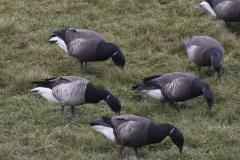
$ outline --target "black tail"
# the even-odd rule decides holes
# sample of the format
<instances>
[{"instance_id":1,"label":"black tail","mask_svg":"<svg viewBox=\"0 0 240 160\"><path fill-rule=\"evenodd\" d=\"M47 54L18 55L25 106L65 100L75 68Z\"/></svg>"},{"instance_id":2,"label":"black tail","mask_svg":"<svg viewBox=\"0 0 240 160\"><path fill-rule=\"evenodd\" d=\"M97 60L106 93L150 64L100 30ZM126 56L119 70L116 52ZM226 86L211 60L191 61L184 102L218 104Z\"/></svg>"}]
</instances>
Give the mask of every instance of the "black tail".
<instances>
[{"instance_id":1,"label":"black tail","mask_svg":"<svg viewBox=\"0 0 240 160\"><path fill-rule=\"evenodd\" d=\"M59 78L55 78L43 79L42 81L38 81L32 82L30 83L37 84L37 87L43 87L52 89L54 87L62 83L67 83L71 82L67 79L60 77ZM57 79L56 81L52 81L56 79Z\"/></svg>"},{"instance_id":2,"label":"black tail","mask_svg":"<svg viewBox=\"0 0 240 160\"><path fill-rule=\"evenodd\" d=\"M159 86L154 83L152 84L148 83L145 83L132 87L132 90L135 90L137 92L138 91L145 90L149 90L160 89L160 86Z\"/></svg>"},{"instance_id":3,"label":"black tail","mask_svg":"<svg viewBox=\"0 0 240 160\"><path fill-rule=\"evenodd\" d=\"M49 39L49 43L54 44L58 41L55 40L52 40L50 41ZM56 37L56 35L52 35L49 37Z\"/></svg>"},{"instance_id":4,"label":"black tail","mask_svg":"<svg viewBox=\"0 0 240 160\"><path fill-rule=\"evenodd\" d=\"M89 122L91 126L98 125L102 125L107 127L111 127L112 129L112 126L105 122L104 123L104 119L98 119L100 120L96 120Z\"/></svg>"},{"instance_id":5,"label":"black tail","mask_svg":"<svg viewBox=\"0 0 240 160\"><path fill-rule=\"evenodd\" d=\"M30 83L37 84L36 88L37 87L41 87L48 88L52 89L51 81L49 81L57 78L48 78L50 79L46 79L42 81L35 81Z\"/></svg>"},{"instance_id":6,"label":"black tail","mask_svg":"<svg viewBox=\"0 0 240 160\"><path fill-rule=\"evenodd\" d=\"M50 80L57 79L53 77L53 78L46 79L42 79L42 81L36 81L30 83L36 84L45 83L49 83Z\"/></svg>"},{"instance_id":7,"label":"black tail","mask_svg":"<svg viewBox=\"0 0 240 160\"><path fill-rule=\"evenodd\" d=\"M133 85L132 90L136 90L139 86L143 84L141 84L136 86L134 86Z\"/></svg>"},{"instance_id":8,"label":"black tail","mask_svg":"<svg viewBox=\"0 0 240 160\"><path fill-rule=\"evenodd\" d=\"M67 44L66 37L66 32L68 28L66 26L66 29L60 30L58 30L52 31L53 34L61 39Z\"/></svg>"},{"instance_id":9,"label":"black tail","mask_svg":"<svg viewBox=\"0 0 240 160\"><path fill-rule=\"evenodd\" d=\"M147 83L153 79L163 76L161 75L152 75L154 76L150 76L143 79L143 82L146 83Z\"/></svg>"},{"instance_id":10,"label":"black tail","mask_svg":"<svg viewBox=\"0 0 240 160\"><path fill-rule=\"evenodd\" d=\"M32 82L30 83L37 84L36 88L37 87L41 87L48 88L52 89L52 87L50 83L52 82L38 81L34 81L36 82Z\"/></svg>"}]
</instances>

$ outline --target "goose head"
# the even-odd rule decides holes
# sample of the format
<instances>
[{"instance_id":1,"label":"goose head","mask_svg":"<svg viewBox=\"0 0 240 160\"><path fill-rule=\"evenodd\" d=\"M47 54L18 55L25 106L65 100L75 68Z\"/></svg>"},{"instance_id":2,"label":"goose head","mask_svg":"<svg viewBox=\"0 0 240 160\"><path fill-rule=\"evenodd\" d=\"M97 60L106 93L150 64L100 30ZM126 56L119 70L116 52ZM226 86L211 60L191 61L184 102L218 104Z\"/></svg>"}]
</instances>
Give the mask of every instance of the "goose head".
<instances>
[{"instance_id":1,"label":"goose head","mask_svg":"<svg viewBox=\"0 0 240 160\"><path fill-rule=\"evenodd\" d=\"M121 107L121 105L119 101L115 96L110 93L109 94L106 98L106 102L108 105L112 110L113 111L118 115L120 115Z\"/></svg>"},{"instance_id":2,"label":"goose head","mask_svg":"<svg viewBox=\"0 0 240 160\"><path fill-rule=\"evenodd\" d=\"M213 101L213 93L211 89L207 83L203 89L202 88L203 94L203 96L208 105L209 110L211 110L211 106Z\"/></svg>"},{"instance_id":3,"label":"goose head","mask_svg":"<svg viewBox=\"0 0 240 160\"><path fill-rule=\"evenodd\" d=\"M177 146L180 152L181 154L182 152L184 141L184 137L182 133L176 128L175 127L170 131L169 136L174 144Z\"/></svg>"}]
</instances>

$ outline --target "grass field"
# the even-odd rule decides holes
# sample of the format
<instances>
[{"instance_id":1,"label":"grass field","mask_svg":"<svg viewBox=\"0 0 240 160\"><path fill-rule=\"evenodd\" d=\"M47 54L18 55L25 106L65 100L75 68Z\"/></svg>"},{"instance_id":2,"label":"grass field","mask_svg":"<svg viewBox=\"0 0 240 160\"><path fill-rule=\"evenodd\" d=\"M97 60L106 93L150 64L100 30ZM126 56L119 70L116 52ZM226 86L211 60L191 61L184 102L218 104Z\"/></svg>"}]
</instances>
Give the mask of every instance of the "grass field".
<instances>
[{"instance_id":1,"label":"grass field","mask_svg":"<svg viewBox=\"0 0 240 160\"><path fill-rule=\"evenodd\" d=\"M0 128L0 159L92 159L96 160L117 159L119 146L113 143L102 134L97 132L89 126L90 121L106 116L111 116L115 115L103 100L97 104L86 104L75 108L77 116L73 122L66 122L71 116L71 108L66 106L65 119L61 119L61 113L60 106L49 102L39 95L31 95L30 90L35 87L30 81L37 81L46 78L70 75L82 77L92 81L97 87L108 90L118 98L122 105L121 114L133 114L148 118L158 124L169 123L175 126L184 134L185 142L182 155L169 137L159 144L150 145L139 149L140 156L146 159L231 159L240 159L240 56L240 28L239 23L232 23L232 29L227 30L224 22L216 19L206 10L191 10L190 7L202 1L198 0L185 1L180 0L48 0L0 0ZM213 77L207 77L208 67L203 67L202 72L204 76L203 80L209 84L214 94L214 100L212 110L208 110L206 102L202 96L183 102L178 103L182 111L181 115L166 103L162 103L146 95L142 101L137 102L137 96L131 91L131 87L140 83L142 78L156 74L163 74L171 72L186 72L198 75L198 71L194 63L190 61L185 48L180 46L190 39L192 35L203 35L213 37L221 43L225 50L221 71L222 77L218 78L214 69L212 68ZM126 57L126 64L123 72L110 60L103 62L90 62L87 71L92 72L95 76L87 76L83 75L77 59L71 57L56 45L47 43L52 30L63 29L62 25L96 31L108 41L117 44ZM124 148L123 157L127 159L136 159L132 148Z\"/></svg>"}]
</instances>

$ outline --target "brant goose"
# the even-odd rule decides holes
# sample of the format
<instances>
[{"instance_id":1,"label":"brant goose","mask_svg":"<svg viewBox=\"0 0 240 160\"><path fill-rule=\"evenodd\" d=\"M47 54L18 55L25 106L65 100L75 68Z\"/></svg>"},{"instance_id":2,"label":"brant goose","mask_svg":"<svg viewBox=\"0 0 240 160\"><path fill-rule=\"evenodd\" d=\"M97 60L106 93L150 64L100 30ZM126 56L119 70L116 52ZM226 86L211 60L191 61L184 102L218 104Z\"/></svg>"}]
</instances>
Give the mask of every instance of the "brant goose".
<instances>
[{"instance_id":1,"label":"brant goose","mask_svg":"<svg viewBox=\"0 0 240 160\"><path fill-rule=\"evenodd\" d=\"M85 73L85 70L83 66L83 62L85 62L85 68L87 68L87 62L90 61L103 61L107 60L111 57L114 63L122 69L124 69L123 68L125 64L125 59L124 55L116 44L110 43L105 41L104 38L94 31L81 29L75 29L68 27L65 28L67 29L60 30L56 30L52 32L54 34L50 37L54 37L49 40L50 43L54 43L58 44L61 48L71 56L72 56L78 59L80 63L83 73Z\"/></svg>"},{"instance_id":2,"label":"brant goose","mask_svg":"<svg viewBox=\"0 0 240 160\"><path fill-rule=\"evenodd\" d=\"M204 8L208 10L212 15L219 19L221 19L225 21L227 28L230 28L231 26L231 22L239 22L240 20L240 1L238 0L231 0L233 1L227 0L204 0L204 1L197 5L193 6L193 8Z\"/></svg>"},{"instance_id":3,"label":"brant goose","mask_svg":"<svg viewBox=\"0 0 240 160\"><path fill-rule=\"evenodd\" d=\"M199 96L203 94L203 96L208 105L210 111L213 99L213 93L209 85L206 83L202 81L196 76L190 73L174 72L175 73L170 73L162 75L156 75L148 77L143 79L143 84L141 84L137 86L132 87L132 89L136 92L146 93L152 97L162 102L168 101L171 105L174 104L174 105L179 112L181 112L176 103L176 102L183 101Z\"/></svg>"},{"instance_id":4,"label":"brant goose","mask_svg":"<svg viewBox=\"0 0 240 160\"><path fill-rule=\"evenodd\" d=\"M93 84L93 83L88 80L79 77L71 76L64 76L62 77L46 79L42 81L33 82L31 83L37 84L37 87L31 90L32 93L41 95L49 101L53 103L60 104L61 104L61 115L63 118L64 110L64 106L66 105L71 106L72 112L72 116L75 117L74 108L74 106L81 105L87 103L97 103L101 101L101 100L105 100L109 107L118 115L120 115L121 105L118 99L113 95L109 92L105 90L96 88Z\"/></svg>"},{"instance_id":5,"label":"brant goose","mask_svg":"<svg viewBox=\"0 0 240 160\"><path fill-rule=\"evenodd\" d=\"M122 151L125 146L132 147L134 148L136 156L139 158L139 155L137 151L137 148L145 146L151 144L158 143L165 139L168 135L172 141L179 149L180 153L182 153L183 143L184 145L184 139L183 135L177 128L170 124L165 123L165 124L156 125L155 123L148 119L141 117L133 115L120 115L122 116L110 117L104 117L101 119L89 122L93 128L102 133L109 139L114 142L121 145L120 146L119 158L122 158Z\"/></svg>"},{"instance_id":6,"label":"brant goose","mask_svg":"<svg viewBox=\"0 0 240 160\"><path fill-rule=\"evenodd\" d=\"M212 65L217 72L219 78L220 76L221 78L220 69L221 65L221 61L223 57L224 53L224 50L220 43L216 40L210 37L206 36L192 36L192 39L188 40L185 44L189 58L195 63L199 71L200 77L201 79L201 74L200 69L201 71L201 66L209 66L209 71L208 76L211 76L210 69Z\"/></svg>"}]
</instances>

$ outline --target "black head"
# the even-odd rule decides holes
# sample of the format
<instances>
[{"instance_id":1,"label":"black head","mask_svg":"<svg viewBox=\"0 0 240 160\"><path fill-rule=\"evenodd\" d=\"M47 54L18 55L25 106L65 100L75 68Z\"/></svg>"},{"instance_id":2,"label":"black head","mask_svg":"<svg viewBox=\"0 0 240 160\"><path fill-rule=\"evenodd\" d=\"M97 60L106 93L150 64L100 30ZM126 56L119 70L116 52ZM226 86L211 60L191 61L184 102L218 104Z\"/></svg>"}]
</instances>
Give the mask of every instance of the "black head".
<instances>
[{"instance_id":1,"label":"black head","mask_svg":"<svg viewBox=\"0 0 240 160\"><path fill-rule=\"evenodd\" d=\"M113 62L122 69L123 69L123 68L125 64L125 57L124 55L116 44L112 43L106 43L106 47L108 48L108 52L109 51Z\"/></svg>"},{"instance_id":2,"label":"black head","mask_svg":"<svg viewBox=\"0 0 240 160\"><path fill-rule=\"evenodd\" d=\"M121 105L118 99L110 93L106 98L106 102L108 105L112 110L113 111L118 115L120 115Z\"/></svg>"},{"instance_id":3,"label":"black head","mask_svg":"<svg viewBox=\"0 0 240 160\"><path fill-rule=\"evenodd\" d=\"M217 72L219 78L220 76L221 78L220 70L221 66L221 62L218 56L212 56L211 59L211 64Z\"/></svg>"},{"instance_id":4,"label":"black head","mask_svg":"<svg viewBox=\"0 0 240 160\"><path fill-rule=\"evenodd\" d=\"M169 134L170 137L172 141L179 149L180 153L182 153L183 146L184 142L184 137L182 133L176 128L175 127L173 128L172 129Z\"/></svg>"},{"instance_id":5,"label":"black head","mask_svg":"<svg viewBox=\"0 0 240 160\"><path fill-rule=\"evenodd\" d=\"M119 50L120 51L115 52L111 57L112 57L112 61L118 66L122 69L124 68L125 62L125 57L123 53Z\"/></svg>"},{"instance_id":6,"label":"black head","mask_svg":"<svg viewBox=\"0 0 240 160\"><path fill-rule=\"evenodd\" d=\"M213 93L211 89L207 83L203 89L202 88L203 94L203 96L208 105L209 110L211 110L211 106L213 101Z\"/></svg>"}]
</instances>

